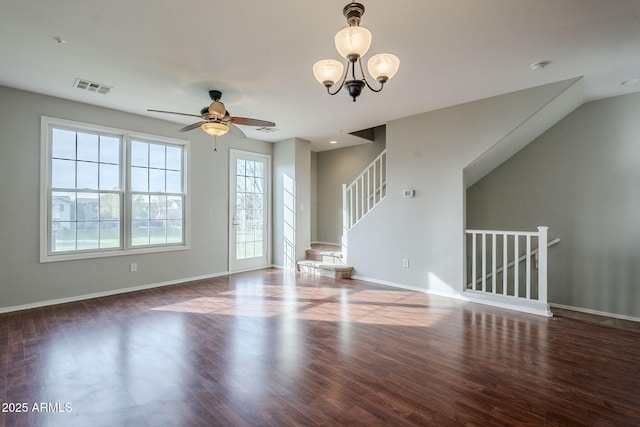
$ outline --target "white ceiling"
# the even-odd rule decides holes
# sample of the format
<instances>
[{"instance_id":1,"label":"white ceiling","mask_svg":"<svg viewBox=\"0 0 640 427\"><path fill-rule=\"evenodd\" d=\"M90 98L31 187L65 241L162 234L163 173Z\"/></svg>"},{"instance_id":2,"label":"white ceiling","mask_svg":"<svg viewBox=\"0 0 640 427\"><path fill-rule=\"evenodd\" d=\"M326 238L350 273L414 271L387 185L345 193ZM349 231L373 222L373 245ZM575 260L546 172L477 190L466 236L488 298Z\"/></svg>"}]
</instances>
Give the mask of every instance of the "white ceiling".
<instances>
[{"instance_id":1,"label":"white ceiling","mask_svg":"<svg viewBox=\"0 0 640 427\"><path fill-rule=\"evenodd\" d=\"M640 77L640 0L430 0L362 1L367 9L361 24L373 32L373 43L369 55L385 51L397 54L401 61L400 70L379 95L366 90L354 104L344 91L331 98L313 77L311 68L316 59L339 58L332 41L336 32L347 25L341 11L347 0L302 1L298 0L245 1L187 0L73 0L39 1L0 0L0 85L12 87L187 124L193 121L187 117L147 113L148 108L197 114L209 102L208 89L223 90L223 101L232 115L274 121L278 130L268 135L243 126L247 136L273 142L297 136L311 141L313 151L345 146L362 141L347 133L386 123L394 119L577 76L584 76L587 100L640 91L640 83L620 85L621 81ZM115 88L107 95L98 95L72 87L77 76ZM541 60L552 61L544 70L531 71L528 65ZM329 146L330 139L338 139L339 145ZM55 42L58 36L67 43Z\"/></svg>"}]
</instances>

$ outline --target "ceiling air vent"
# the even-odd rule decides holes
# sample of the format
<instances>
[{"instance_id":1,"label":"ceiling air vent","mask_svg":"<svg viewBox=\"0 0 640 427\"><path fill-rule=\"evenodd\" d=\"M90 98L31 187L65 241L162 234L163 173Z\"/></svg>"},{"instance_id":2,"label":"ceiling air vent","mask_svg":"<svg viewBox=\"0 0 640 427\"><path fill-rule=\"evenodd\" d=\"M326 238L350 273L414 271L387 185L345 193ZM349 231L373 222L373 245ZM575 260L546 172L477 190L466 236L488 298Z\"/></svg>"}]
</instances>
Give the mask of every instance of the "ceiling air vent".
<instances>
[{"instance_id":1,"label":"ceiling air vent","mask_svg":"<svg viewBox=\"0 0 640 427\"><path fill-rule=\"evenodd\" d=\"M75 81L74 86L80 89L101 94L108 94L111 90L113 88L102 84L90 81L85 79L77 78Z\"/></svg>"},{"instance_id":2,"label":"ceiling air vent","mask_svg":"<svg viewBox=\"0 0 640 427\"><path fill-rule=\"evenodd\" d=\"M273 127L259 127L261 128L256 128L257 131L265 133L272 133L277 131L279 130Z\"/></svg>"}]
</instances>

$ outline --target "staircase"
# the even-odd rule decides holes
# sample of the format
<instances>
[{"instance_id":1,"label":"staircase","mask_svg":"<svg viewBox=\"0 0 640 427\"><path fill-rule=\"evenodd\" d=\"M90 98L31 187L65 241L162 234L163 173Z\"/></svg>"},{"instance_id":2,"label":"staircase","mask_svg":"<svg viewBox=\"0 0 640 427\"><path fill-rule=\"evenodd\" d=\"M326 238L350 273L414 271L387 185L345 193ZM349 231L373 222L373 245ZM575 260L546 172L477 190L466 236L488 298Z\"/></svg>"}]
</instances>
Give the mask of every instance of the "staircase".
<instances>
[{"instance_id":1,"label":"staircase","mask_svg":"<svg viewBox=\"0 0 640 427\"><path fill-rule=\"evenodd\" d=\"M306 249L306 259L297 262L297 267L298 271L337 279L350 279L353 271L353 266L344 265L341 246L337 245L321 244L312 244L310 249Z\"/></svg>"}]
</instances>

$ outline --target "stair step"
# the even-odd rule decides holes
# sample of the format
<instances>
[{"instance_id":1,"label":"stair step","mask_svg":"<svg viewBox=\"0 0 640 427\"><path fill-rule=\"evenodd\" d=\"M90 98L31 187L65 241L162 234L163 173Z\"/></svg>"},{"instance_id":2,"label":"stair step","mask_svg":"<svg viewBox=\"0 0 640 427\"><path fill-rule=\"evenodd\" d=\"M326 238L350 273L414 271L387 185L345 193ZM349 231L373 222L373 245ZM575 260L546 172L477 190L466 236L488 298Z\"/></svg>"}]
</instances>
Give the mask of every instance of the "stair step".
<instances>
[{"instance_id":1,"label":"stair step","mask_svg":"<svg viewBox=\"0 0 640 427\"><path fill-rule=\"evenodd\" d=\"M340 279L350 279L353 271L353 267L347 265L331 263L324 263L323 261L311 260L302 260L297 262L298 271L306 273L316 274L322 276Z\"/></svg>"},{"instance_id":2,"label":"stair step","mask_svg":"<svg viewBox=\"0 0 640 427\"><path fill-rule=\"evenodd\" d=\"M306 250L306 259L309 260L320 261L324 262L328 264L343 264L342 255L342 250L341 246L336 245L318 244L313 244L311 248Z\"/></svg>"}]
</instances>

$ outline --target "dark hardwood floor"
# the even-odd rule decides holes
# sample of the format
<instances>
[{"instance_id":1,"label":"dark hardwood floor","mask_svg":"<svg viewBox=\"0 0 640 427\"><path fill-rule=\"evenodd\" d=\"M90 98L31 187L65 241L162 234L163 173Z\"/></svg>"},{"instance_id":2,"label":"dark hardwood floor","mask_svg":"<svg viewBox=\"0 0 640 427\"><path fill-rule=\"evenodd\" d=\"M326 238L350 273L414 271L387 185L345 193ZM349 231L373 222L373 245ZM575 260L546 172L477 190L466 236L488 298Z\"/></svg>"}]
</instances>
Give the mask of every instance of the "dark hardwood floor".
<instances>
[{"instance_id":1,"label":"dark hardwood floor","mask_svg":"<svg viewBox=\"0 0 640 427\"><path fill-rule=\"evenodd\" d=\"M542 318L358 281L308 277L271 269L128 294L0 315L0 426L112 426L389 425L447 426L451 425L616 426L640 426L640 333L568 318Z\"/></svg>"}]
</instances>

